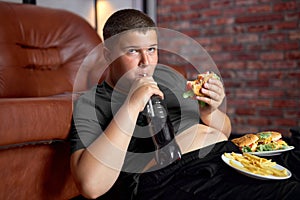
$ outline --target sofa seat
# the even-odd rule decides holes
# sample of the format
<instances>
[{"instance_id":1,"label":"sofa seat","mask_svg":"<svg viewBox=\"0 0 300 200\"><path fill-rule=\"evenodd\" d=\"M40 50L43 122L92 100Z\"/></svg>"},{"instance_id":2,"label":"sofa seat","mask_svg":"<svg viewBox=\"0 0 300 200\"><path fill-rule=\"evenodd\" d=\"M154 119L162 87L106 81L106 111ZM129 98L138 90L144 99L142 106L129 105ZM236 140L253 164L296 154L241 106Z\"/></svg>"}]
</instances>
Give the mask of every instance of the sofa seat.
<instances>
[{"instance_id":1,"label":"sofa seat","mask_svg":"<svg viewBox=\"0 0 300 200\"><path fill-rule=\"evenodd\" d=\"M72 95L56 95L56 96L32 98L10 98L0 99L0 119L1 123L0 130L0 148L5 148L11 146L16 146L28 143L41 142L50 142L53 140L66 140L69 134L72 111Z\"/></svg>"},{"instance_id":2,"label":"sofa seat","mask_svg":"<svg viewBox=\"0 0 300 200\"><path fill-rule=\"evenodd\" d=\"M33 200L56 199L60 200L71 199L79 194L70 171L70 146L68 138L72 115L73 100L79 92L86 90L94 83L98 81L98 71L104 70L102 66L89 59L90 52L94 52L92 58L101 58L103 53L96 48L102 41L98 34L85 19L67 10L42 7L34 5L0 1L0 119L1 123L0 128L0 200L28 199ZM82 67L84 62L89 69Z\"/></svg>"}]
</instances>

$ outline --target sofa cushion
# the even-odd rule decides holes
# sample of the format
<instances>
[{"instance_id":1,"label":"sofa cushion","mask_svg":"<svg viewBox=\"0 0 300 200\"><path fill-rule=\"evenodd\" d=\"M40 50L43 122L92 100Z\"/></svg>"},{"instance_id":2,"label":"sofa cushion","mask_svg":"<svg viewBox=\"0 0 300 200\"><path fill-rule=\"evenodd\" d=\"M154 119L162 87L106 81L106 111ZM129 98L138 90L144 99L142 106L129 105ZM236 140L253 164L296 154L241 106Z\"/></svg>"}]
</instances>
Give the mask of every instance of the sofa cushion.
<instances>
[{"instance_id":1,"label":"sofa cushion","mask_svg":"<svg viewBox=\"0 0 300 200\"><path fill-rule=\"evenodd\" d=\"M102 42L96 31L81 17L65 10L53 9L42 7L38 7L34 5L4 2L0 2L0 25L1 29L0 34L0 97L27 97L46 96L58 94L68 91L71 92L76 74L82 62L92 49Z\"/></svg>"},{"instance_id":2,"label":"sofa cushion","mask_svg":"<svg viewBox=\"0 0 300 200\"><path fill-rule=\"evenodd\" d=\"M79 194L72 176L71 176L69 163L70 149L69 145L64 142L55 142L50 145L28 145L21 148L0 149L0 170L1 170L0 199L5 200L20 200L24 199L37 200L43 200L47 199L52 200L67 200Z\"/></svg>"},{"instance_id":3,"label":"sofa cushion","mask_svg":"<svg viewBox=\"0 0 300 200\"><path fill-rule=\"evenodd\" d=\"M14 98L0 99L0 119L1 123L0 130L0 146L5 146L10 145L21 144L31 142L58 140L63 139L63 140L67 139L69 132L72 113L72 94L68 95L60 95L48 97L32 98Z\"/></svg>"}]
</instances>

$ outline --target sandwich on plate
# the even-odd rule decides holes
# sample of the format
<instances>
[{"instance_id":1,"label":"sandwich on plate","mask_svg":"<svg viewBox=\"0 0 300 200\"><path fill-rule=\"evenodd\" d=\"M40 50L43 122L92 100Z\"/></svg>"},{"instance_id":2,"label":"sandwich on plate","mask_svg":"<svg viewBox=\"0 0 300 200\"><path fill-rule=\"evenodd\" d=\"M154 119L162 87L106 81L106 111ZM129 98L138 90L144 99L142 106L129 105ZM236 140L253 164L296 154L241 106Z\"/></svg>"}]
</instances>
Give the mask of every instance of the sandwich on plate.
<instances>
[{"instance_id":1,"label":"sandwich on plate","mask_svg":"<svg viewBox=\"0 0 300 200\"><path fill-rule=\"evenodd\" d=\"M242 152L255 152L270 151L282 149L287 149L288 145L283 139L282 141L282 137L281 133L273 131L265 131L254 134L253 133L247 134L241 137L232 139L231 141L240 148Z\"/></svg>"}]
</instances>

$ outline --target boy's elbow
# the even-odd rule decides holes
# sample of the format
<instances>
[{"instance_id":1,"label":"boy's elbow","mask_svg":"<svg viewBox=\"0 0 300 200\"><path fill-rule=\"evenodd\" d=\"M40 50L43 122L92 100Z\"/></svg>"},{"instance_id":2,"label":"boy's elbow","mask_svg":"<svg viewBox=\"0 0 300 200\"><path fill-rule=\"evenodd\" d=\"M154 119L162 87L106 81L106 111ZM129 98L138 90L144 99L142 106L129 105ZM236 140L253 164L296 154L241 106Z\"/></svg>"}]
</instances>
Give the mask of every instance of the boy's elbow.
<instances>
[{"instance_id":1,"label":"boy's elbow","mask_svg":"<svg viewBox=\"0 0 300 200\"><path fill-rule=\"evenodd\" d=\"M110 186L108 186L105 184L104 184L100 186L96 184L92 183L83 183L85 184L80 184L80 186L78 186L79 192L86 198L91 199L95 199L101 196L107 192L110 188Z\"/></svg>"},{"instance_id":2,"label":"boy's elbow","mask_svg":"<svg viewBox=\"0 0 300 200\"><path fill-rule=\"evenodd\" d=\"M228 120L226 126L225 130L223 132L226 136L228 139L231 133L232 129L232 128L230 120Z\"/></svg>"}]
</instances>

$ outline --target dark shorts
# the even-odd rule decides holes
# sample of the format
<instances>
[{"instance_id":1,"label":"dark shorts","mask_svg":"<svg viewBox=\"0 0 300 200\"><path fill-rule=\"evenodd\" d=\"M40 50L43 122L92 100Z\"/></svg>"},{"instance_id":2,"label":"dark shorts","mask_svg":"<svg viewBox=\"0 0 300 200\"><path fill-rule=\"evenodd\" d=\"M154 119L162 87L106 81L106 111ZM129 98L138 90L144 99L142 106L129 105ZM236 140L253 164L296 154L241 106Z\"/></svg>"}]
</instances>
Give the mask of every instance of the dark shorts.
<instances>
[{"instance_id":1,"label":"dark shorts","mask_svg":"<svg viewBox=\"0 0 300 200\"><path fill-rule=\"evenodd\" d=\"M221 155L225 152L235 152L239 153L239 149L230 141L226 141L183 155L182 159L162 169L157 170L151 169L147 172L142 174L130 174L122 173L116 183L110 191L97 199L104 200L130 200L128 199L141 200L207 200L213 199L220 200L242 200L261 200L285 200L300 199L300 151L293 150L282 154L280 156L268 157L268 158L289 169L292 173L292 177L285 180L260 180L248 177L239 173L225 164L221 159ZM78 197L73 200L84 199L83 197Z\"/></svg>"},{"instance_id":2,"label":"dark shorts","mask_svg":"<svg viewBox=\"0 0 300 200\"><path fill-rule=\"evenodd\" d=\"M291 151L276 157L272 157L277 163L286 167L291 170L293 175L290 179L284 180L260 180L248 177L239 173L225 164L221 159L221 155L225 152L239 152L239 149L232 143L228 141L226 142L221 142L213 146L204 148L199 151L195 151L184 155L180 161L160 170L147 172L136 177L137 185L133 199L148 200L157 200L174 199L179 200L208 199L259 199L300 199L300 187L299 176L300 156L299 152Z\"/></svg>"}]
</instances>

